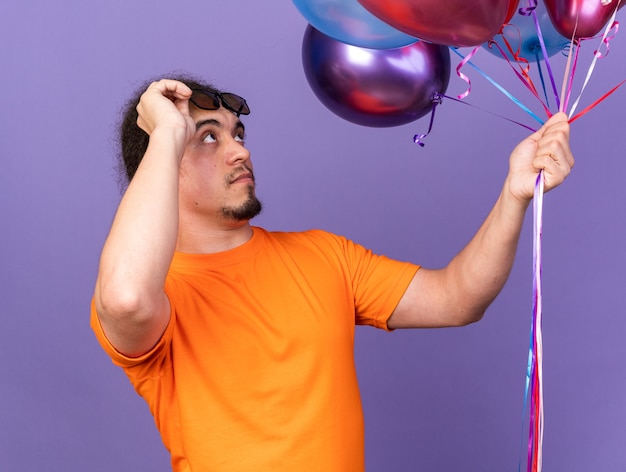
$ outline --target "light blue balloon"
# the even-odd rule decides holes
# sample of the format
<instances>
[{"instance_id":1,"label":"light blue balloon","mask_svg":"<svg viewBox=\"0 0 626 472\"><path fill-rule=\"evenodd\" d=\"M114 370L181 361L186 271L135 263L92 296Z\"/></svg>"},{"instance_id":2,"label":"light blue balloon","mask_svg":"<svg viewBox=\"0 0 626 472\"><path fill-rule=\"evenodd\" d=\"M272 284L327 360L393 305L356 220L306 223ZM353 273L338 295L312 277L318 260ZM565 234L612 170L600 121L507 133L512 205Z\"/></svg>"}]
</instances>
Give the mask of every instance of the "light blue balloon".
<instances>
[{"instance_id":1,"label":"light blue balloon","mask_svg":"<svg viewBox=\"0 0 626 472\"><path fill-rule=\"evenodd\" d=\"M496 35L493 39L506 54L509 60L514 60L505 43L504 38L515 52L520 48L520 56L530 62L535 61L537 57L543 60L543 55L534 18L532 15L526 16L519 13L519 8L527 8L529 4L528 0L521 0L515 13L509 23L503 29L502 34ZM570 41L557 32L550 18L543 1L538 1L535 11L548 56L550 57L557 53L568 49ZM490 48L487 42L482 46L498 57L503 58L502 53L494 44Z\"/></svg>"},{"instance_id":2,"label":"light blue balloon","mask_svg":"<svg viewBox=\"0 0 626 472\"><path fill-rule=\"evenodd\" d=\"M293 0L294 4L309 23L315 28L326 35L338 41L358 47L373 49L390 49L404 46L415 43L418 39L399 31L376 17L355 0Z\"/></svg>"}]
</instances>

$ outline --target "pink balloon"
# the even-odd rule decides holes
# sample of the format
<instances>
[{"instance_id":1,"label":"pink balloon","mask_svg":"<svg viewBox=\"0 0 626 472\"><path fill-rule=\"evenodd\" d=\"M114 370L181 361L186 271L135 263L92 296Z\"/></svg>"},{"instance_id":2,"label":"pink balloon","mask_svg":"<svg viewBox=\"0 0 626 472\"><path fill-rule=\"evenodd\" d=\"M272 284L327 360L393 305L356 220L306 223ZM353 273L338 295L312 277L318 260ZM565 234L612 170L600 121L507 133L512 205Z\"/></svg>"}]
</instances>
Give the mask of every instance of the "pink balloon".
<instances>
[{"instance_id":1,"label":"pink balloon","mask_svg":"<svg viewBox=\"0 0 626 472\"><path fill-rule=\"evenodd\" d=\"M458 47L479 45L489 40L498 33L506 18L512 16L513 3L517 6L517 0L358 0L360 4L376 16L397 29L410 35L433 43Z\"/></svg>"},{"instance_id":2,"label":"pink balloon","mask_svg":"<svg viewBox=\"0 0 626 472\"><path fill-rule=\"evenodd\" d=\"M600 32L616 9L618 2L617 0L544 0L552 22L556 30L562 35L570 39L574 36L577 39L591 37ZM626 2L622 0L619 6L620 9Z\"/></svg>"},{"instance_id":3,"label":"pink balloon","mask_svg":"<svg viewBox=\"0 0 626 472\"><path fill-rule=\"evenodd\" d=\"M418 119L432 110L434 96L445 93L449 82L451 61L448 47L419 41L411 45L386 50L362 48L346 44L329 37L308 25L303 39L302 58L305 75L313 92L326 107L341 118L360 125L374 127L389 127L402 125Z\"/></svg>"}]
</instances>

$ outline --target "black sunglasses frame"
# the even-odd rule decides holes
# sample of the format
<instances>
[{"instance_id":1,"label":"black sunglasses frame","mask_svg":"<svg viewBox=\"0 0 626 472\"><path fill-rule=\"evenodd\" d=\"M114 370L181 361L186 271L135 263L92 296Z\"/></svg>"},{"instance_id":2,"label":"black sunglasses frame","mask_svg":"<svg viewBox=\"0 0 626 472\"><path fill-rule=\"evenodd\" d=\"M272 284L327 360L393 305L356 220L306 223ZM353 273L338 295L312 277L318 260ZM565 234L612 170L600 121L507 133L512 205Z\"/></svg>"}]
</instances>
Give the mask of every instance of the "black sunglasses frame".
<instances>
[{"instance_id":1,"label":"black sunglasses frame","mask_svg":"<svg viewBox=\"0 0 626 472\"><path fill-rule=\"evenodd\" d=\"M222 93L206 89L201 89L197 88L192 90L192 95L189 100L192 104L198 108L206 110L217 110L222 106L232 112L237 116L250 114L250 109L245 99L242 97L232 93ZM194 101L194 96L197 92L211 98L218 105L213 107L202 106L198 104L197 99Z\"/></svg>"}]
</instances>

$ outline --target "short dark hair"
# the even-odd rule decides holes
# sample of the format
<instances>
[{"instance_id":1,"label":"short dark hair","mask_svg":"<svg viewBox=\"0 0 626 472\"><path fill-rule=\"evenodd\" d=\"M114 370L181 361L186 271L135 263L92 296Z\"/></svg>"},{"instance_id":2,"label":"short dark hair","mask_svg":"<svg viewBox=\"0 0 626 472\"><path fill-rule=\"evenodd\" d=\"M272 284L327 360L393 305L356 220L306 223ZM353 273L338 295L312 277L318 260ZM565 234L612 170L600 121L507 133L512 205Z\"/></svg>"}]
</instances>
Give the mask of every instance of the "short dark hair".
<instances>
[{"instance_id":1,"label":"short dark hair","mask_svg":"<svg viewBox=\"0 0 626 472\"><path fill-rule=\"evenodd\" d=\"M122 108L118 134L118 176L120 185L125 188L132 179L148 147L149 135L137 125L138 114L137 106L142 95L151 83L163 79L170 79L179 81L191 88L202 88L217 92L222 92L209 83L185 73L176 72L147 80L141 86L137 88L132 96Z\"/></svg>"}]
</instances>

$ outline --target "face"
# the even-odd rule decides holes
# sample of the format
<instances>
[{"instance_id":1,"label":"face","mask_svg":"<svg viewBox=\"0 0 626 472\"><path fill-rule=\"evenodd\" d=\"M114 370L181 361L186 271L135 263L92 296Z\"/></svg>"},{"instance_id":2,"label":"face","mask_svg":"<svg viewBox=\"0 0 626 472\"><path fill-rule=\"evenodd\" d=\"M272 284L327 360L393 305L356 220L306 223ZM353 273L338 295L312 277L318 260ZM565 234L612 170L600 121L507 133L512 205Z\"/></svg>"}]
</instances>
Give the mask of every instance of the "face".
<instances>
[{"instance_id":1,"label":"face","mask_svg":"<svg viewBox=\"0 0 626 472\"><path fill-rule=\"evenodd\" d=\"M249 152L244 145L245 131L244 126L236 115L222 107L217 110L202 110L190 105L190 114L196 125L196 132L187 146L180 167L180 194L181 210L231 223L246 222L261 212L261 204L255 194L255 184L253 170Z\"/></svg>"}]
</instances>

